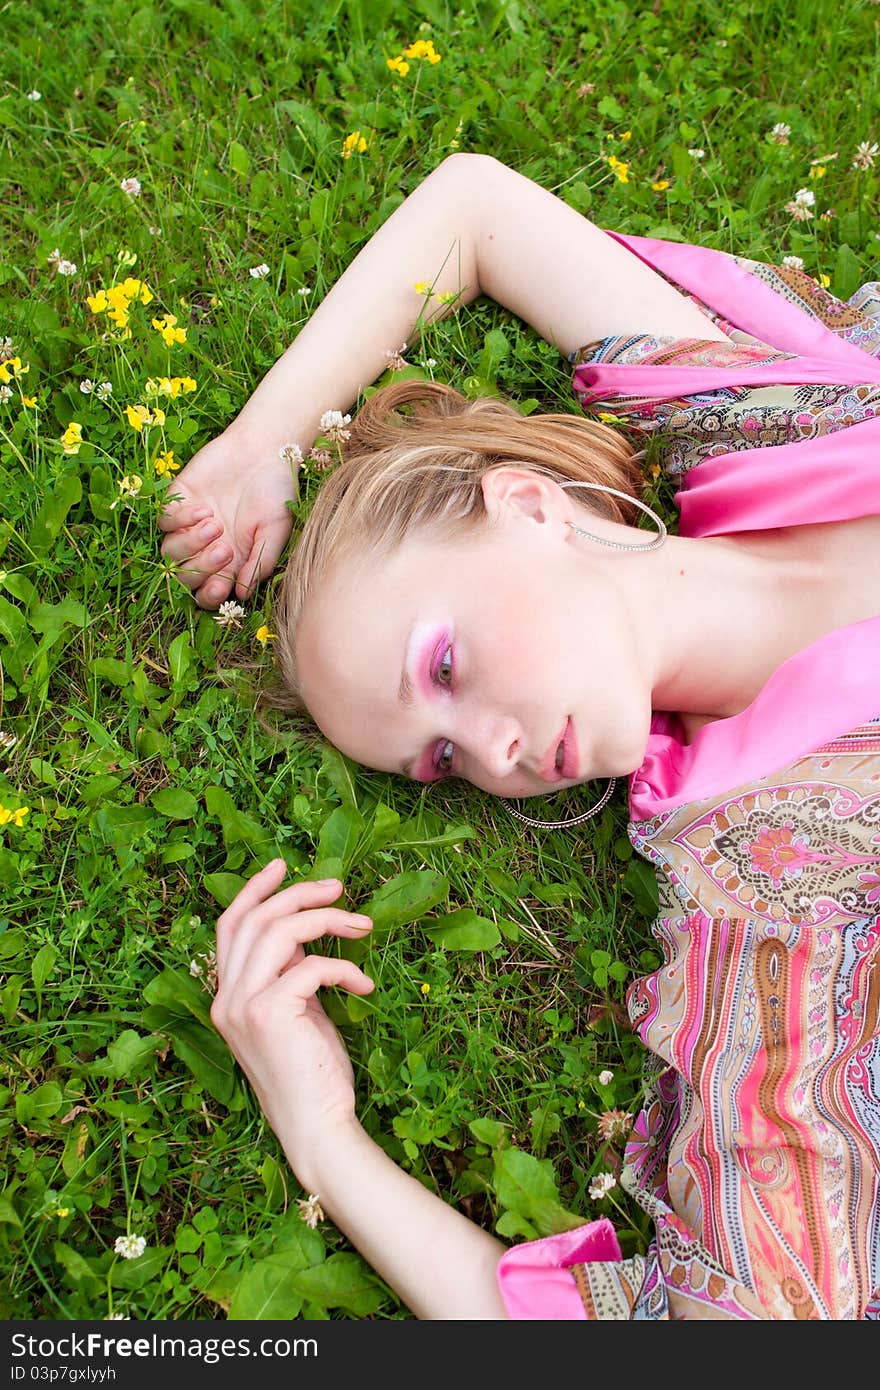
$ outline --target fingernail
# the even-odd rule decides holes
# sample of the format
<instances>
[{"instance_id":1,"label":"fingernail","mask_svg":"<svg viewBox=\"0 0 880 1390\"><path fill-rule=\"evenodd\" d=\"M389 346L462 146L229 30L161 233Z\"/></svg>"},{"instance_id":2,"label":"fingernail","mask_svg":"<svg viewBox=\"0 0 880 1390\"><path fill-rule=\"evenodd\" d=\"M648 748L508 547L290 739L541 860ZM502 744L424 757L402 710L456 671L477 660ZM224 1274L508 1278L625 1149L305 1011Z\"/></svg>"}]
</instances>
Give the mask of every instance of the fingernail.
<instances>
[{"instance_id":1,"label":"fingernail","mask_svg":"<svg viewBox=\"0 0 880 1390\"><path fill-rule=\"evenodd\" d=\"M372 928L372 920L368 917L361 914L356 914L355 921L356 925L362 929Z\"/></svg>"},{"instance_id":2,"label":"fingernail","mask_svg":"<svg viewBox=\"0 0 880 1390\"><path fill-rule=\"evenodd\" d=\"M333 878L314 881L319 886L323 886L340 885L340 880Z\"/></svg>"}]
</instances>

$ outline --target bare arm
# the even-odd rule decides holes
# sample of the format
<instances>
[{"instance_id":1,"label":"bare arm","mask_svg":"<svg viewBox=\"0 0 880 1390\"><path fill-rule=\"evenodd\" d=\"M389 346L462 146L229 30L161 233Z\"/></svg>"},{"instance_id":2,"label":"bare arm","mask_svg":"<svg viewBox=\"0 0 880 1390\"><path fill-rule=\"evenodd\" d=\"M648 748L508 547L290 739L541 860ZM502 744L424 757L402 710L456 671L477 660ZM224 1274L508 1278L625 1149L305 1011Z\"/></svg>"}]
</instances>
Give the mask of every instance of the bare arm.
<instances>
[{"instance_id":1,"label":"bare arm","mask_svg":"<svg viewBox=\"0 0 880 1390\"><path fill-rule=\"evenodd\" d=\"M644 331L723 340L721 332L688 300L640 260L558 198L489 156L461 154L448 157L401 205L364 246L284 354L268 372L229 428L199 452L174 481L160 524L166 535L161 550L202 607L216 608L236 584L236 597L247 597L254 581L270 575L290 534L288 503L295 494L295 480L278 453L289 442L306 452L318 434L321 415L329 409L347 410L387 366L386 354L411 341L425 298L413 286L427 281L434 289L429 318L452 312L435 298L446 293L460 306L485 293L523 319L564 353L603 336Z\"/></svg>"}]
</instances>

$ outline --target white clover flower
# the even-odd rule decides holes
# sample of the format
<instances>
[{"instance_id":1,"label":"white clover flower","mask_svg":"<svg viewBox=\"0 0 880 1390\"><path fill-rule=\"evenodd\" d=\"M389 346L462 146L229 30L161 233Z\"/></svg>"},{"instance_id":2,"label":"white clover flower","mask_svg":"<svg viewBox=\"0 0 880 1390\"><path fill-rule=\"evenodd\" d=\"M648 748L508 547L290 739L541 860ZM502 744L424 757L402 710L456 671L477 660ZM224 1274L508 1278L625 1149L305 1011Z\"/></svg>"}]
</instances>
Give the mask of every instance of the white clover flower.
<instances>
[{"instance_id":1,"label":"white clover flower","mask_svg":"<svg viewBox=\"0 0 880 1390\"><path fill-rule=\"evenodd\" d=\"M324 1213L317 1194L312 1194L304 1199L298 1199L298 1206L301 1220L312 1229L316 1228L319 1222L324 1219Z\"/></svg>"},{"instance_id":2,"label":"white clover flower","mask_svg":"<svg viewBox=\"0 0 880 1390\"><path fill-rule=\"evenodd\" d=\"M158 238L162 236L162 230L157 226L152 225L148 227L148 231L150 235Z\"/></svg>"},{"instance_id":3,"label":"white clover flower","mask_svg":"<svg viewBox=\"0 0 880 1390\"><path fill-rule=\"evenodd\" d=\"M420 364L427 369L431 370L437 366L437 360L431 357L420 359Z\"/></svg>"},{"instance_id":4,"label":"white clover flower","mask_svg":"<svg viewBox=\"0 0 880 1390\"><path fill-rule=\"evenodd\" d=\"M344 428L351 422L351 416L336 410L328 410L321 415L319 427L321 434L330 440L343 441L350 438L350 432Z\"/></svg>"},{"instance_id":5,"label":"white clover flower","mask_svg":"<svg viewBox=\"0 0 880 1390\"><path fill-rule=\"evenodd\" d=\"M117 1237L114 1246L114 1252L126 1260L139 1258L144 1252L146 1248L146 1241L144 1237L129 1234Z\"/></svg>"},{"instance_id":6,"label":"white clover flower","mask_svg":"<svg viewBox=\"0 0 880 1390\"><path fill-rule=\"evenodd\" d=\"M789 142L789 137L791 133L791 128L788 124L779 122L775 124L769 133L769 137L771 141L780 145L787 145Z\"/></svg>"},{"instance_id":7,"label":"white clover flower","mask_svg":"<svg viewBox=\"0 0 880 1390\"><path fill-rule=\"evenodd\" d=\"M875 141L873 144L863 140L858 146L854 157L852 163L853 168L865 170L873 166L876 157L880 149Z\"/></svg>"},{"instance_id":8,"label":"white clover flower","mask_svg":"<svg viewBox=\"0 0 880 1390\"><path fill-rule=\"evenodd\" d=\"M795 195L794 202L802 206L813 207L816 201L815 194L811 189L805 187L798 190Z\"/></svg>"},{"instance_id":9,"label":"white clover flower","mask_svg":"<svg viewBox=\"0 0 880 1390\"><path fill-rule=\"evenodd\" d=\"M17 742L17 736L11 733L0 731L0 747L6 752L10 752Z\"/></svg>"},{"instance_id":10,"label":"white clover flower","mask_svg":"<svg viewBox=\"0 0 880 1390\"><path fill-rule=\"evenodd\" d=\"M789 255L784 257L782 263L784 267L796 270L804 270L804 262L802 258L796 255Z\"/></svg>"},{"instance_id":11,"label":"white clover flower","mask_svg":"<svg viewBox=\"0 0 880 1390\"><path fill-rule=\"evenodd\" d=\"M56 269L58 274L69 277L75 275L77 271L77 264L62 258L57 262Z\"/></svg>"},{"instance_id":12,"label":"white clover flower","mask_svg":"<svg viewBox=\"0 0 880 1390\"><path fill-rule=\"evenodd\" d=\"M265 279L270 273L270 267L265 263L249 268L249 274L252 279Z\"/></svg>"},{"instance_id":13,"label":"white clover flower","mask_svg":"<svg viewBox=\"0 0 880 1390\"><path fill-rule=\"evenodd\" d=\"M705 150L701 148L689 148L687 152L690 156L696 160L701 160L705 158Z\"/></svg>"},{"instance_id":14,"label":"white clover flower","mask_svg":"<svg viewBox=\"0 0 880 1390\"><path fill-rule=\"evenodd\" d=\"M599 1073L598 1080L600 1085L605 1086L610 1085L614 1077L614 1072L608 1068Z\"/></svg>"},{"instance_id":15,"label":"white clover flower","mask_svg":"<svg viewBox=\"0 0 880 1390\"><path fill-rule=\"evenodd\" d=\"M85 395L91 395L95 388L91 379L86 378L80 382L79 387L80 392Z\"/></svg>"},{"instance_id":16,"label":"white clover flower","mask_svg":"<svg viewBox=\"0 0 880 1390\"><path fill-rule=\"evenodd\" d=\"M283 445L279 451L279 458L293 469L299 468L302 465L304 456L300 446L296 443L291 442Z\"/></svg>"},{"instance_id":17,"label":"white clover flower","mask_svg":"<svg viewBox=\"0 0 880 1390\"><path fill-rule=\"evenodd\" d=\"M222 627L240 628L242 619L246 616L246 609L233 600L227 600L220 605L218 612L213 619Z\"/></svg>"},{"instance_id":18,"label":"white clover flower","mask_svg":"<svg viewBox=\"0 0 880 1390\"><path fill-rule=\"evenodd\" d=\"M12 388L6 384L0 384L0 403L5 403L9 401L13 394Z\"/></svg>"},{"instance_id":19,"label":"white clover flower","mask_svg":"<svg viewBox=\"0 0 880 1390\"><path fill-rule=\"evenodd\" d=\"M307 286L301 286L296 292L298 296L305 298L309 296L312 292L311 287Z\"/></svg>"},{"instance_id":20,"label":"white clover flower","mask_svg":"<svg viewBox=\"0 0 880 1390\"><path fill-rule=\"evenodd\" d=\"M406 341L398 348L385 350L384 355L388 361L390 370L396 371L405 369L409 365L403 355L407 347Z\"/></svg>"},{"instance_id":21,"label":"white clover flower","mask_svg":"<svg viewBox=\"0 0 880 1390\"><path fill-rule=\"evenodd\" d=\"M105 400L112 395L112 383L109 381L104 381L97 384L94 391L99 400Z\"/></svg>"},{"instance_id":22,"label":"white clover flower","mask_svg":"<svg viewBox=\"0 0 880 1390\"><path fill-rule=\"evenodd\" d=\"M617 1180L612 1172L604 1172L597 1175L590 1184L588 1190L589 1197L595 1201L600 1201L610 1193L617 1185Z\"/></svg>"},{"instance_id":23,"label":"white clover flower","mask_svg":"<svg viewBox=\"0 0 880 1390\"><path fill-rule=\"evenodd\" d=\"M200 978L204 972L204 966L196 959L192 959L189 964L189 975L194 978Z\"/></svg>"},{"instance_id":24,"label":"white clover flower","mask_svg":"<svg viewBox=\"0 0 880 1390\"><path fill-rule=\"evenodd\" d=\"M139 197L142 191L142 185L137 177L131 176L123 179L120 184L121 190L127 195L132 198Z\"/></svg>"},{"instance_id":25,"label":"white clover flower","mask_svg":"<svg viewBox=\"0 0 880 1390\"><path fill-rule=\"evenodd\" d=\"M810 206L804 202L794 199L785 204L785 209L792 217L795 221L805 221L813 218L813 213Z\"/></svg>"},{"instance_id":26,"label":"white clover flower","mask_svg":"<svg viewBox=\"0 0 880 1390\"><path fill-rule=\"evenodd\" d=\"M33 88L27 95L27 100L33 102L38 102L42 99L42 95L39 90Z\"/></svg>"}]
</instances>

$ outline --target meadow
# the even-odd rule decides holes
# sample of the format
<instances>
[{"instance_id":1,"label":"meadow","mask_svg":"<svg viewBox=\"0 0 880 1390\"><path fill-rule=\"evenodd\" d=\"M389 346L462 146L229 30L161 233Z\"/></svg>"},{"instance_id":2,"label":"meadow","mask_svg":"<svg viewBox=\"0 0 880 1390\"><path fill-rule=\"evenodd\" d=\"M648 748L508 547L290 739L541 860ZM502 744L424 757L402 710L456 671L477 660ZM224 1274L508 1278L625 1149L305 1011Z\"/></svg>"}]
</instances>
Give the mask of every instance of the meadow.
<instances>
[{"instance_id":1,"label":"meadow","mask_svg":"<svg viewBox=\"0 0 880 1390\"><path fill-rule=\"evenodd\" d=\"M373 997L325 999L352 1053L364 1125L408 1171L504 1239L532 1238L607 1214L619 1225L625 1254L646 1249L648 1224L615 1183L629 1120L640 1107L642 1052L624 1010L628 982L659 963L649 926L658 906L653 872L630 847L623 785L600 817L573 832L534 833L467 788L422 788L357 768L319 741L254 718L253 686L272 667L272 580L227 624L198 609L160 556L157 516L179 466L230 421L360 247L429 170L455 149L492 153L552 190L604 228L703 244L773 263L792 256L841 299L878 274L878 4L863 0L655 0L655 4L401 0L103 2L39 0L0 14L0 1247L2 1319L406 1319L411 1315L326 1220L314 1223L277 1143L209 1018L216 918L247 877L278 854L295 877L342 875L349 905L374 916L375 932L358 957L378 983ZM524 323L481 300L410 344L404 371L515 399L522 410L575 410L566 363ZM644 498L674 521L673 488L652 448ZM305 515L323 466L307 459L296 514Z\"/></svg>"}]
</instances>

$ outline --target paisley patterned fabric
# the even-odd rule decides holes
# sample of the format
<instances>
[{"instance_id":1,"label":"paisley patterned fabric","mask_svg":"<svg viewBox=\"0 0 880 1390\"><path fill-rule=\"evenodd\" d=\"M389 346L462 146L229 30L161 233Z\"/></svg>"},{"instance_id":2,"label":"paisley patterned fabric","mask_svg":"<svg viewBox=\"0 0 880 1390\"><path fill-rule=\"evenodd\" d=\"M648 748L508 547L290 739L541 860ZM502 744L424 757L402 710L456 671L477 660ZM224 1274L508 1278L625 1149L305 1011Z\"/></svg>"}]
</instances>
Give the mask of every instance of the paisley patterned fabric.
<instances>
[{"instance_id":1,"label":"paisley patterned fabric","mask_svg":"<svg viewBox=\"0 0 880 1390\"><path fill-rule=\"evenodd\" d=\"M521 1297L513 1316L657 1319L877 1319L880 1314L880 687L876 716L791 763L726 789L629 822L629 839L657 871L661 905L652 929L664 955L661 967L633 984L628 995L629 1018L649 1052L646 1098L627 1145L621 1182L653 1220L654 1236L647 1255L629 1259L561 1257L578 1310L549 1311L534 1269L533 1308ZM749 448L822 438L880 414L878 382L827 384L730 385L677 399L620 391L604 402L591 398L576 372L575 390L590 410L611 410L638 431L662 435L664 467L678 476L707 459ZM646 367L746 368L797 359L735 327L693 294L689 296L729 337L728 343L641 335L603 339L572 355L574 366L600 362L636 367L643 388ZM871 283L843 304L802 272L723 257L850 344L880 359L880 285ZM516 1266L524 1289L530 1256L526 1245L513 1248L501 1261Z\"/></svg>"}]
</instances>

